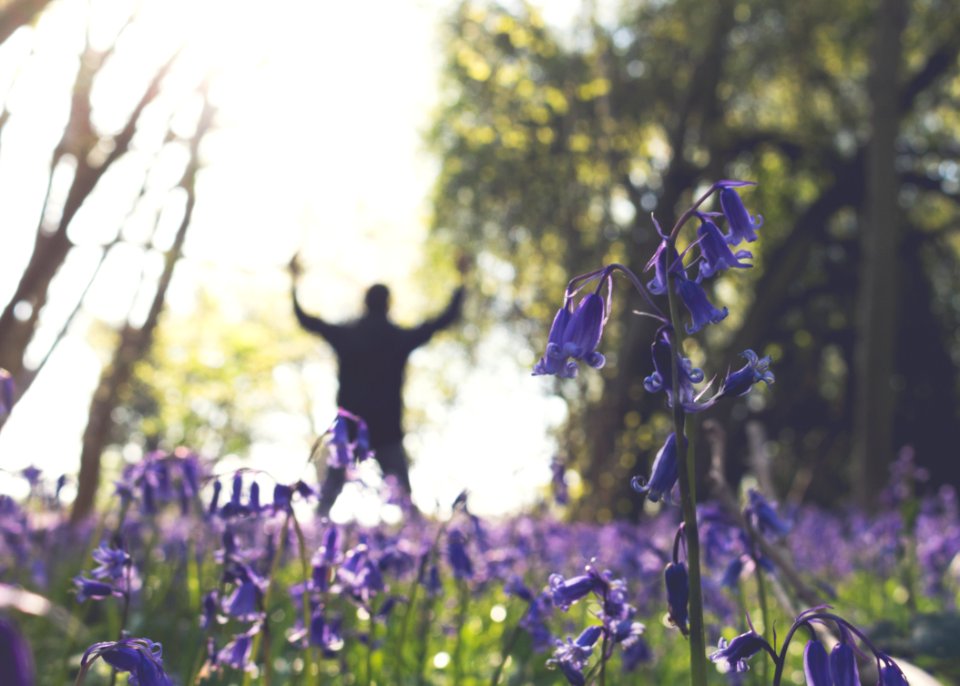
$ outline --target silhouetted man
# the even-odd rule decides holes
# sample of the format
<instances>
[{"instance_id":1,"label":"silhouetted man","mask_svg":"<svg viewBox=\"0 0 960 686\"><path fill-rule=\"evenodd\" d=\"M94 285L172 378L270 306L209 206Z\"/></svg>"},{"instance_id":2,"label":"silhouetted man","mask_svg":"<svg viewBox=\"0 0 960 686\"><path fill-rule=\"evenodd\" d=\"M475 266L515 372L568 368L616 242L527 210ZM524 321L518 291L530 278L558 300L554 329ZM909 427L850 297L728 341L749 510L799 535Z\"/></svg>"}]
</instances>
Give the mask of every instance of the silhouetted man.
<instances>
[{"instance_id":1,"label":"silhouetted man","mask_svg":"<svg viewBox=\"0 0 960 686\"><path fill-rule=\"evenodd\" d=\"M368 424L371 447L384 474L395 476L399 486L409 496L411 490L408 473L408 458L403 446L402 414L403 410L402 390L407 359L415 349L424 344L437 332L449 326L459 317L464 293L463 285L456 289L444 311L438 316L412 328L400 328L389 319L389 289L379 283L368 288L364 299L365 314L352 323L336 325L305 313L297 300L297 285L301 270L296 256L290 265L294 311L301 327L323 337L332 347L337 355L339 386L337 401L339 406L359 416ZM321 489L320 513L328 513L342 489L345 479L345 470L329 467ZM462 259L457 266L462 276L466 269L466 262Z\"/></svg>"}]
</instances>

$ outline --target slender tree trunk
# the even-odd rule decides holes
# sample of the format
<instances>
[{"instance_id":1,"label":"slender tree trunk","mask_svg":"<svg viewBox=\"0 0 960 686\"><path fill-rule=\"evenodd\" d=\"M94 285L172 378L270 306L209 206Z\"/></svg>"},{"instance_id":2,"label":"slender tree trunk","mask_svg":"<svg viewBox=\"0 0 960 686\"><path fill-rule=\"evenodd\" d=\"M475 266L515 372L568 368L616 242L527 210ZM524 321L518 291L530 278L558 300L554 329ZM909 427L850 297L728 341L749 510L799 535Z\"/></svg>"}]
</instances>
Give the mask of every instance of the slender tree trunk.
<instances>
[{"instance_id":1,"label":"slender tree trunk","mask_svg":"<svg viewBox=\"0 0 960 686\"><path fill-rule=\"evenodd\" d=\"M213 122L214 110L206 101L197 130L191 142L191 157L180 184L187 194L187 200L182 219L173 243L165 255L164 269L159 279L147 318L141 327L133 327L128 323L121 332L118 346L111 364L105 368L91 402L88 421L83 438L77 496L71 514L71 522L76 523L85 518L93 509L100 480L102 452L109 441L114 422L112 416L123 390L131 378L134 366L149 350L176 264L181 255L195 202L195 184L199 166L199 148L201 140Z\"/></svg>"},{"instance_id":2,"label":"slender tree trunk","mask_svg":"<svg viewBox=\"0 0 960 686\"><path fill-rule=\"evenodd\" d=\"M899 183L895 166L896 142L900 123L898 77L901 60L901 37L907 18L907 0L881 0L876 17L876 29L869 89L872 106L872 135L867 148L866 197L862 213L860 281L856 324L857 338L854 357L857 390L853 421L852 454L855 493L860 506L871 506L886 477L886 468L893 456L893 418L896 404L894 350L898 317L898 252L902 234L898 200Z\"/></svg>"}]
</instances>

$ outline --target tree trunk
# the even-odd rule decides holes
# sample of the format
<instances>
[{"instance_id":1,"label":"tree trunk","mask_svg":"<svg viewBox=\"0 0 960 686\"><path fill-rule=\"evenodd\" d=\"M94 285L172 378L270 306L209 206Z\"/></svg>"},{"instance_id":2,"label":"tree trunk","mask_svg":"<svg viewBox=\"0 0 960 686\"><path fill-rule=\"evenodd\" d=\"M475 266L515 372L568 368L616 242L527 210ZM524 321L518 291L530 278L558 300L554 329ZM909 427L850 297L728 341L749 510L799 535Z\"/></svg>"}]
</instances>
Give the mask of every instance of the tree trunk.
<instances>
[{"instance_id":1,"label":"tree trunk","mask_svg":"<svg viewBox=\"0 0 960 686\"><path fill-rule=\"evenodd\" d=\"M857 335L854 359L856 384L852 437L852 459L855 495L859 504L865 508L872 505L887 476L887 466L893 458L893 420L896 403L895 382L895 343L898 317L898 253L901 235L898 195L899 182L895 165L896 143L900 123L898 77L901 60L901 35L906 23L907 5L905 0L881 0L876 19L876 30L869 90L872 106L872 134L867 148L866 195L862 213L860 281L858 296L856 329Z\"/></svg>"},{"instance_id":2,"label":"tree trunk","mask_svg":"<svg viewBox=\"0 0 960 686\"><path fill-rule=\"evenodd\" d=\"M165 262L147 318L141 327L133 327L128 323L123 329L112 363L105 368L91 402L87 426L83 438L77 496L71 514L71 523L80 522L92 511L100 481L101 455L110 438L113 423L112 414L117 405L121 392L130 379L134 366L149 350L175 266L181 255L195 202L195 185L199 164L199 145L205 133L210 127L214 114L212 106L206 100L201 118L191 144L191 157L179 186L186 190L187 198L183 217L172 245L165 254Z\"/></svg>"}]
</instances>

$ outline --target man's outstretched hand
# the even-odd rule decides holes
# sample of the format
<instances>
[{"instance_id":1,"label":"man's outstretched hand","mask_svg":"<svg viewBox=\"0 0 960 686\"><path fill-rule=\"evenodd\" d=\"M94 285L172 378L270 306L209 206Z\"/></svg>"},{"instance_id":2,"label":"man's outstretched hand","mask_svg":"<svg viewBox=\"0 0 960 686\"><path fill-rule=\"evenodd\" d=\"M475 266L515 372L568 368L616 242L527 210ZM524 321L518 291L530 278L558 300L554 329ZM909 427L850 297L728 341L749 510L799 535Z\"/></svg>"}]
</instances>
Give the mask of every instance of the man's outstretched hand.
<instances>
[{"instance_id":1,"label":"man's outstretched hand","mask_svg":"<svg viewBox=\"0 0 960 686\"><path fill-rule=\"evenodd\" d=\"M299 256L299 252L297 252L291 259L287 267L292 279L295 281L299 279L303 271Z\"/></svg>"}]
</instances>

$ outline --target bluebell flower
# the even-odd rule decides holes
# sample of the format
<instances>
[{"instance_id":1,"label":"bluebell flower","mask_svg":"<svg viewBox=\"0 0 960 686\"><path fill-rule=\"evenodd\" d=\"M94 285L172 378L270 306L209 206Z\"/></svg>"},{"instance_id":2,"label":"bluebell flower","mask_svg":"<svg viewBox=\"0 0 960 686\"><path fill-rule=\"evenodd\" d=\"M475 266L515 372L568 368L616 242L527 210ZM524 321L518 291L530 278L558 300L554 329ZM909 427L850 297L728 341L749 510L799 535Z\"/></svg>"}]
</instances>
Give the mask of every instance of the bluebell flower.
<instances>
[{"instance_id":1,"label":"bluebell flower","mask_svg":"<svg viewBox=\"0 0 960 686\"><path fill-rule=\"evenodd\" d=\"M115 589L111 584L86 578L81 576L77 576L72 579L77 591L77 602L83 602L88 599L100 600L111 596L115 594Z\"/></svg>"},{"instance_id":2,"label":"bluebell flower","mask_svg":"<svg viewBox=\"0 0 960 686\"><path fill-rule=\"evenodd\" d=\"M0 672L0 676L6 686L34 686L34 669L33 660L29 644L20 634L12 623L0 618Z\"/></svg>"},{"instance_id":3,"label":"bluebell flower","mask_svg":"<svg viewBox=\"0 0 960 686\"><path fill-rule=\"evenodd\" d=\"M605 363L605 357L596 350L599 343L608 313L605 301L599 293L594 292L582 297L575 311L569 312L569 302L557 313L549 335L545 354L534 367L533 375L555 375L562 378L573 378L577 373L577 366L575 360L581 360L593 368L601 368Z\"/></svg>"},{"instance_id":4,"label":"bluebell flower","mask_svg":"<svg viewBox=\"0 0 960 686\"><path fill-rule=\"evenodd\" d=\"M216 661L218 665L224 665L234 669L245 671L251 671L256 667L251 660L252 637L257 631L249 631L244 633L237 635L218 652ZM255 625L256 630L259 631L259 625Z\"/></svg>"},{"instance_id":5,"label":"bluebell flower","mask_svg":"<svg viewBox=\"0 0 960 686\"><path fill-rule=\"evenodd\" d=\"M660 327L651 346L651 354L655 371L644 379L644 388L647 392L654 393L663 390L666 394L669 407L673 407L675 401L672 380L672 362L673 348L668 327ZM681 406L688 412L694 413L710 408L716 399L701 402L700 397L704 394L697 392L694 385L703 381L704 375L702 370L693 366L689 358L678 356L677 360L680 377L678 387Z\"/></svg>"},{"instance_id":6,"label":"bluebell flower","mask_svg":"<svg viewBox=\"0 0 960 686\"><path fill-rule=\"evenodd\" d=\"M774 383L774 374L768 369L771 361L769 355L761 358L752 350L748 349L740 354L748 361L745 365L736 371L729 373L712 401L718 400L723 397L735 397L744 395L749 392L753 385L761 381L768 385Z\"/></svg>"},{"instance_id":7,"label":"bluebell flower","mask_svg":"<svg viewBox=\"0 0 960 686\"><path fill-rule=\"evenodd\" d=\"M342 414L338 414L330 428L331 438L329 445L329 454L327 460L327 464L334 468L344 468L350 465L353 460L353 452L349 436L349 429L346 418Z\"/></svg>"},{"instance_id":8,"label":"bluebell flower","mask_svg":"<svg viewBox=\"0 0 960 686\"><path fill-rule=\"evenodd\" d=\"M127 568L132 565L132 558L122 549L109 546L105 543L101 543L99 547L93 551L92 556L99 566L92 570L92 575L97 579L107 579L115 583L125 581Z\"/></svg>"},{"instance_id":9,"label":"bluebell flower","mask_svg":"<svg viewBox=\"0 0 960 686\"><path fill-rule=\"evenodd\" d=\"M834 680L835 686L860 686L861 682L858 669L856 655L852 647L844 641L837 644L831 651L829 660L831 673Z\"/></svg>"},{"instance_id":10,"label":"bluebell flower","mask_svg":"<svg viewBox=\"0 0 960 686\"><path fill-rule=\"evenodd\" d=\"M804 651L804 672L807 686L835 686L832 678L829 659L825 649L818 640L809 640Z\"/></svg>"},{"instance_id":11,"label":"bluebell flower","mask_svg":"<svg viewBox=\"0 0 960 686\"><path fill-rule=\"evenodd\" d=\"M631 483L634 490L640 493L645 493L652 502L657 502L665 495L669 495L679 476L679 467L677 455L677 443L675 433L671 432L655 458L651 471L650 479L645 483L636 476Z\"/></svg>"},{"instance_id":12,"label":"bluebell flower","mask_svg":"<svg viewBox=\"0 0 960 686\"><path fill-rule=\"evenodd\" d=\"M447 559L453 571L455 579L471 579L474 575L472 562L466 551L465 545L466 541L463 533L455 529L449 532L447 538Z\"/></svg>"},{"instance_id":13,"label":"bluebell flower","mask_svg":"<svg viewBox=\"0 0 960 686\"><path fill-rule=\"evenodd\" d=\"M721 582L721 586L734 589L737 587L739 580L744 568L744 556L738 554L729 563L725 569Z\"/></svg>"},{"instance_id":14,"label":"bluebell flower","mask_svg":"<svg viewBox=\"0 0 960 686\"><path fill-rule=\"evenodd\" d=\"M93 644L83 654L80 667L81 675L85 673L98 657L118 671L128 673L130 686L172 686L172 682L163 670L162 651L161 645L145 638L127 638L114 642L104 642Z\"/></svg>"},{"instance_id":15,"label":"bluebell flower","mask_svg":"<svg viewBox=\"0 0 960 686\"><path fill-rule=\"evenodd\" d=\"M731 268L751 268L751 264L742 262L739 260L752 258L752 253L743 250L732 253L719 227L708 217L700 214L701 224L698 228L698 244L702 258L699 267L699 274L701 278L707 278L712 276L716 273Z\"/></svg>"},{"instance_id":16,"label":"bluebell flower","mask_svg":"<svg viewBox=\"0 0 960 686\"><path fill-rule=\"evenodd\" d=\"M885 656L880 657L886 663L881 667L879 677L878 686L909 686L907 679L900 668L891 660Z\"/></svg>"},{"instance_id":17,"label":"bluebell flower","mask_svg":"<svg viewBox=\"0 0 960 686\"><path fill-rule=\"evenodd\" d=\"M737 245L743 241L752 242L757 240L756 230L763 224L763 216L751 217L746 210L738 193L730 187L723 187L719 194L721 207L729 225L730 231L725 238L728 244Z\"/></svg>"},{"instance_id":18,"label":"bluebell flower","mask_svg":"<svg viewBox=\"0 0 960 686\"><path fill-rule=\"evenodd\" d=\"M583 668L593 651L593 647L604 631L602 626L588 626L574 641L567 637L566 642L558 642L552 658L547 661L548 666L559 667L569 683L575 686L584 686L585 680L583 673Z\"/></svg>"},{"instance_id":19,"label":"bluebell flower","mask_svg":"<svg viewBox=\"0 0 960 686\"><path fill-rule=\"evenodd\" d=\"M729 643L722 637L719 642L717 651L710 655L710 660L716 663L723 672L731 671L737 673L747 671L749 667L746 661L767 646L766 641L752 629L734 638Z\"/></svg>"},{"instance_id":20,"label":"bluebell flower","mask_svg":"<svg viewBox=\"0 0 960 686\"><path fill-rule=\"evenodd\" d=\"M222 487L220 480L216 480L213 484L213 490L210 503L207 511L208 516L213 516L218 510L218 505Z\"/></svg>"},{"instance_id":21,"label":"bluebell flower","mask_svg":"<svg viewBox=\"0 0 960 686\"><path fill-rule=\"evenodd\" d=\"M674 561L667 565L664 572L664 576L668 599L669 621L685 635L688 631L687 623L688 617L689 586L687 570L685 564Z\"/></svg>"},{"instance_id":22,"label":"bluebell flower","mask_svg":"<svg viewBox=\"0 0 960 686\"><path fill-rule=\"evenodd\" d=\"M263 615L262 606L262 600L266 584L251 568L245 565L237 565L235 578L236 586L230 596L224 600L224 609L227 614L241 621L251 621L259 619Z\"/></svg>"},{"instance_id":23,"label":"bluebell flower","mask_svg":"<svg viewBox=\"0 0 960 686\"><path fill-rule=\"evenodd\" d=\"M758 491L752 488L748 492L749 503L744 512L752 521L757 530L762 534L768 534L779 537L787 535L791 529L791 525L780 518L776 511Z\"/></svg>"},{"instance_id":24,"label":"bluebell flower","mask_svg":"<svg viewBox=\"0 0 960 686\"><path fill-rule=\"evenodd\" d=\"M575 362L567 360L567 356L563 352L564 336L572 314L566 301L564 306L559 309L552 323L544 356L536 364L533 371L533 375L553 375L563 378L571 378L575 376L577 371L577 366Z\"/></svg>"},{"instance_id":25,"label":"bluebell flower","mask_svg":"<svg viewBox=\"0 0 960 686\"><path fill-rule=\"evenodd\" d=\"M564 460L556 455L551 461L550 465L551 473L551 489L553 493L554 501L559 505L566 505L569 501L569 492L565 477L566 469L566 465Z\"/></svg>"},{"instance_id":26,"label":"bluebell flower","mask_svg":"<svg viewBox=\"0 0 960 686\"><path fill-rule=\"evenodd\" d=\"M671 276L675 281L686 276L679 256L675 248L669 246L665 239L659 245L654 255L645 267L645 271L654 268L654 278L647 283L647 288L652 294L662 295L667 292L666 288L668 268Z\"/></svg>"},{"instance_id":27,"label":"bluebell flower","mask_svg":"<svg viewBox=\"0 0 960 686\"><path fill-rule=\"evenodd\" d=\"M706 325L721 322L728 314L728 308L717 309L709 301L705 292L698 282L684 278L679 278L676 282L677 291L691 316L692 322L684 326L688 334L694 334Z\"/></svg>"},{"instance_id":28,"label":"bluebell flower","mask_svg":"<svg viewBox=\"0 0 960 686\"><path fill-rule=\"evenodd\" d=\"M566 579L560 574L551 575L548 581L551 598L555 606L564 611L568 610L572 604L585 597L591 592L601 587L601 581L596 573L590 573Z\"/></svg>"}]
</instances>

